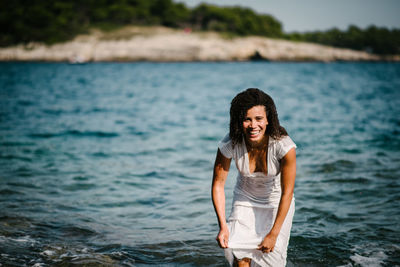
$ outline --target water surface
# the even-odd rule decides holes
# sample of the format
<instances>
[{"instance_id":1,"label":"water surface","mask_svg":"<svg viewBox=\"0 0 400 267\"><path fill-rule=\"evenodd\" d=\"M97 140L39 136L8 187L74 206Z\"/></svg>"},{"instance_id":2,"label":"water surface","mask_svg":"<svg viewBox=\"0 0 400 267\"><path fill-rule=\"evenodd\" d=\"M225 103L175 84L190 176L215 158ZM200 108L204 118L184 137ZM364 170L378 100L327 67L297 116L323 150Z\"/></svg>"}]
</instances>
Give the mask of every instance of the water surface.
<instances>
[{"instance_id":1,"label":"water surface","mask_svg":"<svg viewBox=\"0 0 400 267\"><path fill-rule=\"evenodd\" d=\"M230 101L239 92L249 87L257 87L269 93L275 100L281 122L297 145L298 168L295 193L296 209L288 253L289 266L394 266L400 264L400 151L400 64L378 63L100 63L81 65L41 63L0 63L0 263L6 266L136 266L149 265L224 266L225 260L215 241L218 228L210 198L212 169L218 142L228 131ZM232 166L226 187L228 213L237 170Z\"/></svg>"}]
</instances>

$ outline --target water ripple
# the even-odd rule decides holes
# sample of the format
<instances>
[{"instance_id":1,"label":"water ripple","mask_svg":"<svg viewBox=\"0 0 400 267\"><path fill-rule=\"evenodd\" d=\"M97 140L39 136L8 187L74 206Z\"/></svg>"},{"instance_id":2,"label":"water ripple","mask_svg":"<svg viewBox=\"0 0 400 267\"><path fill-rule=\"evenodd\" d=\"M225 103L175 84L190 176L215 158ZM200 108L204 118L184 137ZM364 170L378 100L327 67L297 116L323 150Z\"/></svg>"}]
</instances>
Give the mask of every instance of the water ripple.
<instances>
[{"instance_id":1,"label":"water ripple","mask_svg":"<svg viewBox=\"0 0 400 267\"><path fill-rule=\"evenodd\" d=\"M28 136L32 138L47 138L62 137L66 136L79 137L92 137L109 138L118 137L119 135L118 133L112 132L92 131L86 131L71 130L67 131L58 133L37 133L29 134Z\"/></svg>"},{"instance_id":2,"label":"water ripple","mask_svg":"<svg viewBox=\"0 0 400 267\"><path fill-rule=\"evenodd\" d=\"M0 63L0 231L0 264L14 266L137 266L150 265L223 266L226 262L215 241L218 227L210 198L210 188L217 143L229 130L229 105L233 96L247 87L256 86L267 91L276 102L281 122L298 146L297 151L296 209L288 255L289 266L396 266L400 263L398 241L400 212L396 204L400 201L400 138L400 123L399 64L341 63L213 63L130 63L125 64L103 63L79 65L43 63ZM227 208L231 200L236 173L233 165L226 183Z\"/></svg>"}]
</instances>

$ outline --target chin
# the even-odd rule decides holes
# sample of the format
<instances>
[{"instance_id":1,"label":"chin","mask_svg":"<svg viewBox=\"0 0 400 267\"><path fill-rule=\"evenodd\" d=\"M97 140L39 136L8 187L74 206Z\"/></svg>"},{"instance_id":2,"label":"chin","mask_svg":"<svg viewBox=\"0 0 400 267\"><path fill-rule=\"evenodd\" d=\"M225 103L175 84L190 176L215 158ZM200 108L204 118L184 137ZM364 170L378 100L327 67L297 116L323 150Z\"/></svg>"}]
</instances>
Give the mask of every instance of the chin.
<instances>
[{"instance_id":1,"label":"chin","mask_svg":"<svg viewBox=\"0 0 400 267\"><path fill-rule=\"evenodd\" d=\"M262 139L249 139L250 143L254 143L255 144L263 142L262 141Z\"/></svg>"},{"instance_id":2,"label":"chin","mask_svg":"<svg viewBox=\"0 0 400 267\"><path fill-rule=\"evenodd\" d=\"M248 143L249 142L255 144L261 143L264 139L265 135L264 134L259 136L253 137L247 136Z\"/></svg>"}]
</instances>

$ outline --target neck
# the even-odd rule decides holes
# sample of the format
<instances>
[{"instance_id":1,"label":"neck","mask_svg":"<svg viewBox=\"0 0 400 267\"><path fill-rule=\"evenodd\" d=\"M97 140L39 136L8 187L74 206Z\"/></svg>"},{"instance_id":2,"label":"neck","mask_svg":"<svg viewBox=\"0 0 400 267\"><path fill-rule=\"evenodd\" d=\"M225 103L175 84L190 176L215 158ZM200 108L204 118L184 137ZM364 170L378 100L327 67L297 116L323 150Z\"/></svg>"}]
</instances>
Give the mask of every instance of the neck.
<instances>
[{"instance_id":1,"label":"neck","mask_svg":"<svg viewBox=\"0 0 400 267\"><path fill-rule=\"evenodd\" d=\"M251 142L247 140L246 141L246 145L249 151L257 150L261 150L267 147L268 145L268 140L269 140L268 136L264 136L262 140L259 142L253 143L255 142Z\"/></svg>"}]
</instances>

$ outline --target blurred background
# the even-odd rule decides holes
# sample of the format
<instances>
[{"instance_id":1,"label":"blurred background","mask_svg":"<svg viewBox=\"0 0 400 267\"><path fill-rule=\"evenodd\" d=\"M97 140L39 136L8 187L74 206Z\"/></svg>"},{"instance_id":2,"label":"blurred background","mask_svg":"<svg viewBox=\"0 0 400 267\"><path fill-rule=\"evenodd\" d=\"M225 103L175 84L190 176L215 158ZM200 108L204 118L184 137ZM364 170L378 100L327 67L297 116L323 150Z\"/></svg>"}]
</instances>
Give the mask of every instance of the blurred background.
<instances>
[{"instance_id":1,"label":"blurred background","mask_svg":"<svg viewBox=\"0 0 400 267\"><path fill-rule=\"evenodd\" d=\"M370 0L352 0L347 2L307 0L300 3L294 0L276 1L259 1L255 0L247 1L245 5L239 1L211 1L189 0L184 1L158 0L78 1L59 0L55 1L36 0L28 2L17 0L15 1L0 1L0 46L7 46L24 43L35 42L42 42L49 44L70 40L78 34L89 33L93 29L98 29L104 31L112 31L127 25L155 26L160 25L168 27L201 31L214 31L223 33L230 36L246 36L253 35L297 41L311 42L338 47L355 49L377 54L400 54L400 19L397 15L400 11L400 4L395 0L386 0L382 2Z\"/></svg>"},{"instance_id":2,"label":"blurred background","mask_svg":"<svg viewBox=\"0 0 400 267\"><path fill-rule=\"evenodd\" d=\"M281 122L297 145L296 210L288 253L288 266L396 266L400 264L400 211L397 204L400 198L400 64L395 62L280 62L258 61L232 62L102 62L82 64L8 61L0 63L0 265L5 266L226 266L226 261L215 240L218 228L210 197L212 171L218 142L228 131L230 101L236 94L249 87L257 87L271 95L275 101ZM324 42L328 40L340 43L329 44L347 47L352 39L357 46L352 48L384 55L398 54L398 30L391 25L348 26L335 29L304 26L305 32L286 31L278 17L243 6L227 7L207 2L137 1L87 1L81 2L67 1L1 2L1 45L5 47L35 41L50 45L69 40L79 33L88 32L93 27L112 32L127 24L144 26L159 25L194 31L218 31L222 34L237 36L257 35L278 38ZM229 214L236 171L233 164L226 184L227 204ZM244 27L241 18L247 21Z\"/></svg>"}]
</instances>

